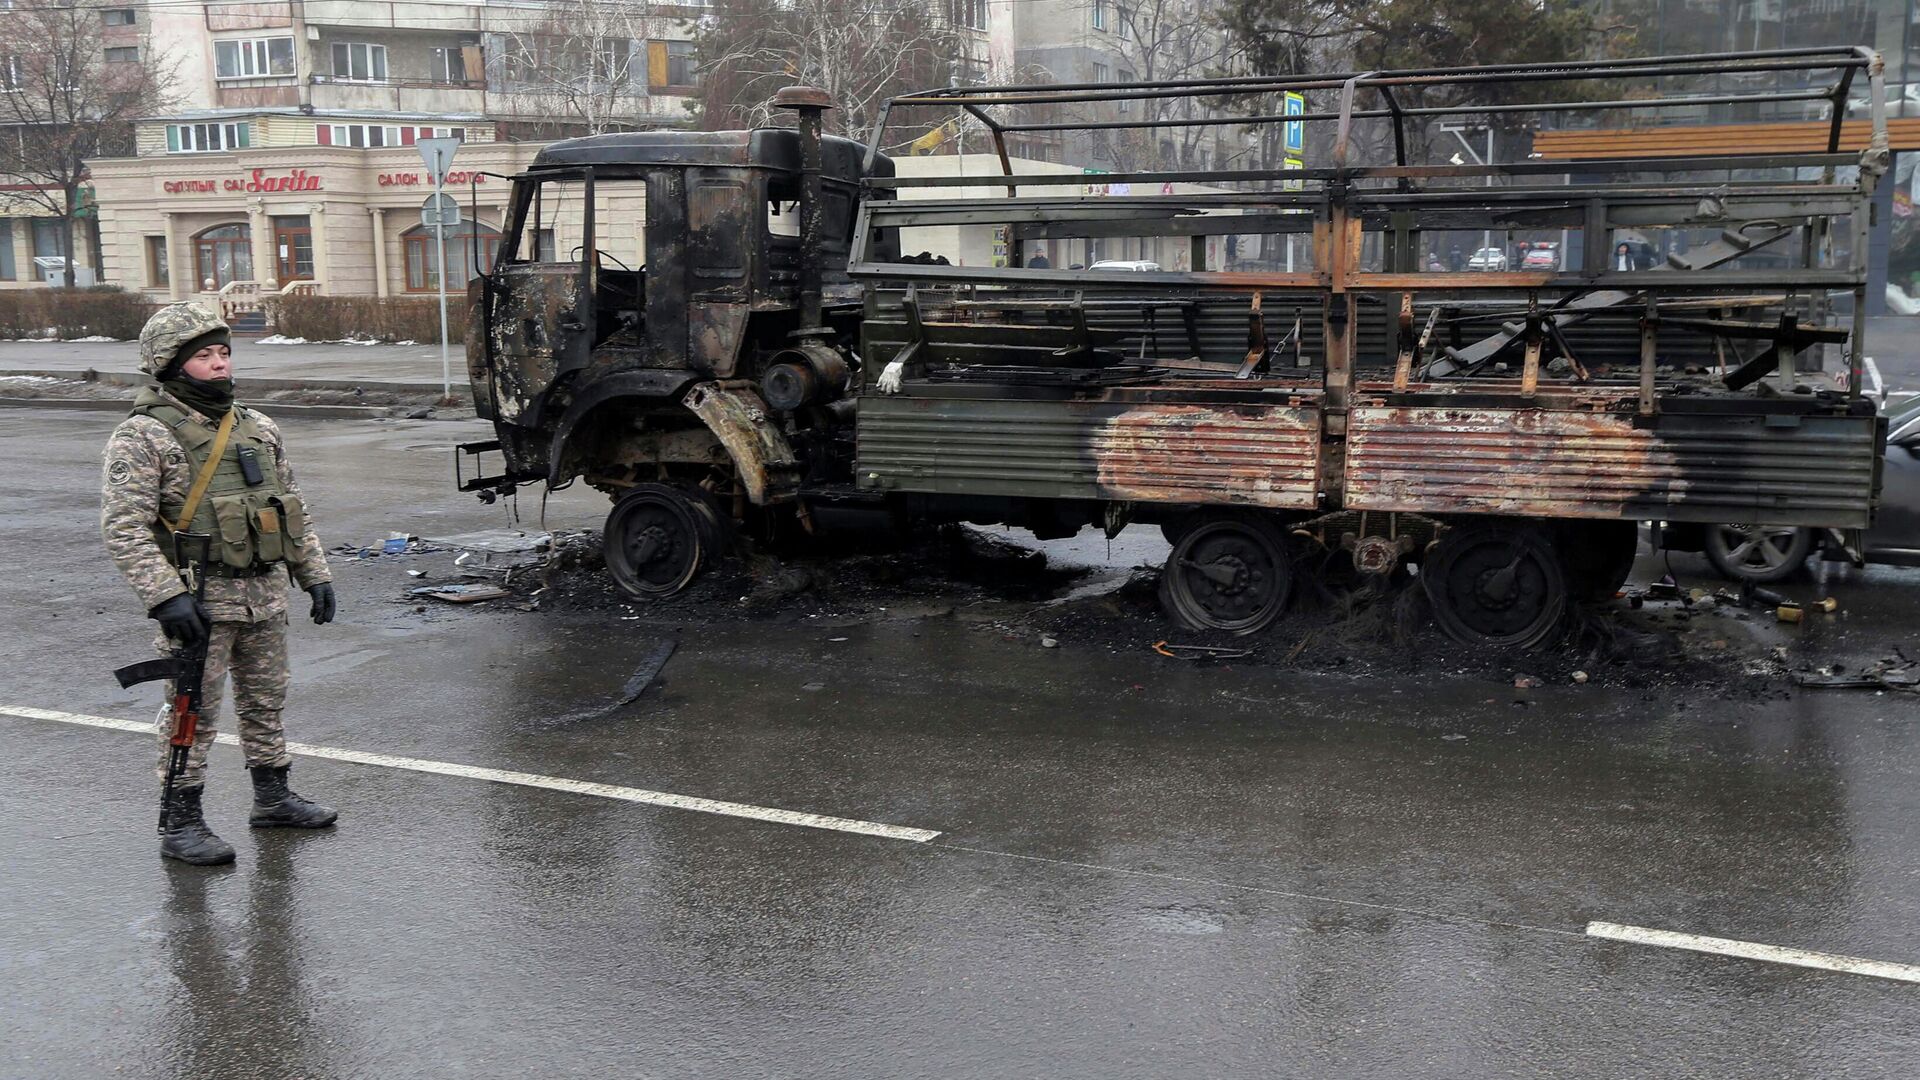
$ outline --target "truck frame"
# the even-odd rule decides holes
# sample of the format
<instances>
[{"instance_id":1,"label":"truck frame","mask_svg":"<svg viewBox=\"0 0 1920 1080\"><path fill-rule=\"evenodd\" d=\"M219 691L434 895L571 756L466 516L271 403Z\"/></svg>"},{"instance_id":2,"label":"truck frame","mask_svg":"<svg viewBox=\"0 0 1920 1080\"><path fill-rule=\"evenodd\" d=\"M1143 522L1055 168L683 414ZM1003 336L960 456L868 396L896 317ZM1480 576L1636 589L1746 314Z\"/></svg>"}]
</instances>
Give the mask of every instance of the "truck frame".
<instances>
[{"instance_id":1,"label":"truck frame","mask_svg":"<svg viewBox=\"0 0 1920 1080\"><path fill-rule=\"evenodd\" d=\"M504 472L462 481L483 494L581 478L615 497L605 541L612 576L635 596L673 596L741 529L826 531L858 517L1015 524L1043 537L1157 522L1174 545L1159 587L1168 614L1193 628L1252 634L1283 615L1297 575L1416 575L1446 633L1477 645L1534 646L1552 638L1581 599L1612 597L1632 564L1639 522L1818 526L1857 536L1873 519L1884 425L1861 392L1870 203L1888 158L1880 58L1865 48L1813 48L1648 59L1140 83L947 88L892 98L867 146L820 134L825 95L797 86L775 98L797 116L794 128L608 135L554 143L518 178L497 265L471 287L476 322L467 352L477 407L496 427ZM1828 139L1806 153L1573 162L1423 163L1408 154L1423 126L1451 116L1547 118L1698 107L1702 102L1824 108ZM1012 171L1008 134L1105 127L1331 125L1325 164L1296 169L1166 170L1087 175ZM1002 174L899 176L877 134L909 114L985 127ZM1583 242L1578 265L1469 271L1439 265L1429 238L1458 230L1554 230ZM1122 272L1022 265L1029 243L1061 239L1168 238L1185 245L1184 268ZM645 185L645 269L611 266L596 246L597 184ZM1001 229L1006 256L984 267L903 254L903 232L934 226ZM1297 268L1208 266L1212 237L1297 236L1310 251ZM557 185L582 189L579 254L537 251L542 198ZM1183 119L1084 119L1076 110L1150 98L1194 98ZM1511 104L1420 104L1475 84L1515 88ZM1651 234L1672 238L1665 266L1614 254ZM1775 83L1767 92L1700 94L1705 80ZM1287 113L1258 107L1291 92L1314 104ZM1844 123L1861 80L1869 103L1865 123Z\"/></svg>"}]
</instances>

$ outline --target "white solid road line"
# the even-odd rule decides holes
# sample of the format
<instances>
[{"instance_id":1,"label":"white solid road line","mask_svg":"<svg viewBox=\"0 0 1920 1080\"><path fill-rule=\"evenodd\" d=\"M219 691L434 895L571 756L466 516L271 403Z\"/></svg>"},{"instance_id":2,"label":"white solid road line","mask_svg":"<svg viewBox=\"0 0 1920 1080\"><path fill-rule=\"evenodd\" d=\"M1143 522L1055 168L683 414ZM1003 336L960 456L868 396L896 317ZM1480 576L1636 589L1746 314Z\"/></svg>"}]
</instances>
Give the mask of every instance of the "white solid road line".
<instances>
[{"instance_id":1,"label":"white solid road line","mask_svg":"<svg viewBox=\"0 0 1920 1080\"><path fill-rule=\"evenodd\" d=\"M508 784L796 826L923 843L942 835L938 831L913 828L579 780L291 742L286 747L294 755ZM18 706L0 705L0 714L150 735L155 733L154 723ZM215 737L219 743L238 745L238 736L222 732Z\"/></svg>"},{"instance_id":2,"label":"white solid road line","mask_svg":"<svg viewBox=\"0 0 1920 1080\"><path fill-rule=\"evenodd\" d=\"M1590 922L1586 929L1587 936L1645 945L1703 952L1900 981L1920 983L1920 966L1896 963L1713 937L1604 922Z\"/></svg>"}]
</instances>

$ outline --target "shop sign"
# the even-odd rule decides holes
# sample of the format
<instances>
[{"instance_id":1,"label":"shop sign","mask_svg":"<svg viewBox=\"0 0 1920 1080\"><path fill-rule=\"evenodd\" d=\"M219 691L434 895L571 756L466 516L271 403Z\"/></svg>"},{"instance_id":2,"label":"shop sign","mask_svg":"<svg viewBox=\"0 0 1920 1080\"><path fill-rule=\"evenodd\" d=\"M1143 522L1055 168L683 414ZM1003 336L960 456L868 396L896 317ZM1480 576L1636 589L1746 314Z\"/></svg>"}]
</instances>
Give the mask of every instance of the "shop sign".
<instances>
[{"instance_id":1,"label":"shop sign","mask_svg":"<svg viewBox=\"0 0 1920 1080\"><path fill-rule=\"evenodd\" d=\"M432 186L431 175L424 172L396 172L377 174L377 186ZM485 183L488 178L486 173L475 171L448 171L446 178L447 186L464 185L470 183Z\"/></svg>"},{"instance_id":2,"label":"shop sign","mask_svg":"<svg viewBox=\"0 0 1920 1080\"><path fill-rule=\"evenodd\" d=\"M270 193L319 191L322 186L322 178L299 168L280 174L269 175L265 169L256 168L246 177L229 177L217 180L209 179L168 180L162 183L163 191L169 194L210 194L220 191L232 193Z\"/></svg>"}]
</instances>

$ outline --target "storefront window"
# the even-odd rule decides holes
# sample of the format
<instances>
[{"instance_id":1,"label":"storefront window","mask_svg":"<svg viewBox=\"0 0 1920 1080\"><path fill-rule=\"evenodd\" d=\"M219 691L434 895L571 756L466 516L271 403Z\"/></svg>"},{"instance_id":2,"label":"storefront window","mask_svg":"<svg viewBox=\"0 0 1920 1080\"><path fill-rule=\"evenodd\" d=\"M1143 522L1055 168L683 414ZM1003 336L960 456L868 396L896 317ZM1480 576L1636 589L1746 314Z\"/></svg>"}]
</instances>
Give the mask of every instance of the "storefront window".
<instances>
[{"instance_id":1,"label":"storefront window","mask_svg":"<svg viewBox=\"0 0 1920 1080\"><path fill-rule=\"evenodd\" d=\"M439 287L436 231L419 225L403 234L407 290L416 292L437 291ZM473 256L475 223L464 220L458 227L446 231L446 250L454 275L449 282L449 289L464 288L465 284L480 273ZM493 263L501 235L486 224L480 224L477 229L480 253L479 267L490 267Z\"/></svg>"},{"instance_id":2,"label":"storefront window","mask_svg":"<svg viewBox=\"0 0 1920 1080\"><path fill-rule=\"evenodd\" d=\"M251 245L250 227L245 224L229 224L208 229L195 237L196 269L201 288L206 291L215 291L236 280L245 281L254 279Z\"/></svg>"},{"instance_id":3,"label":"storefront window","mask_svg":"<svg viewBox=\"0 0 1920 1080\"><path fill-rule=\"evenodd\" d=\"M312 230L309 216L277 216L272 219L277 263L277 276L280 281L311 279L314 275Z\"/></svg>"}]
</instances>

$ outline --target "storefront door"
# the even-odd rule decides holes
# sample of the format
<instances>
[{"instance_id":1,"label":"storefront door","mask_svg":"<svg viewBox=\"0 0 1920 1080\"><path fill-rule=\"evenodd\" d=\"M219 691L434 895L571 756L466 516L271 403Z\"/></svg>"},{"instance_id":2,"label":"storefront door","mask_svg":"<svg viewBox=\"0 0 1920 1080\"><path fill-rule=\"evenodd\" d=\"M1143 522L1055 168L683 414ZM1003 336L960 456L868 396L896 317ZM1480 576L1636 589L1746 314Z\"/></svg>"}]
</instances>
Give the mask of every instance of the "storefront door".
<instances>
[{"instance_id":1,"label":"storefront door","mask_svg":"<svg viewBox=\"0 0 1920 1080\"><path fill-rule=\"evenodd\" d=\"M314 276L313 241L310 218L304 215L296 216L275 216L272 221L277 267L277 279L283 283L296 280L311 280Z\"/></svg>"}]
</instances>

